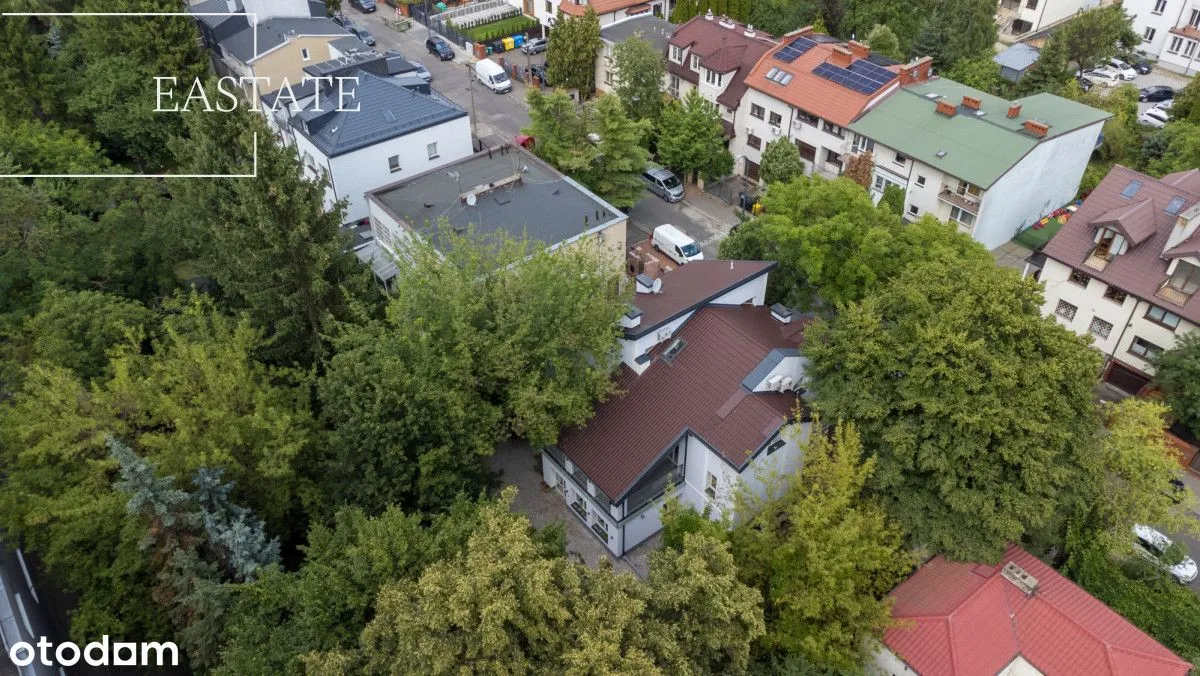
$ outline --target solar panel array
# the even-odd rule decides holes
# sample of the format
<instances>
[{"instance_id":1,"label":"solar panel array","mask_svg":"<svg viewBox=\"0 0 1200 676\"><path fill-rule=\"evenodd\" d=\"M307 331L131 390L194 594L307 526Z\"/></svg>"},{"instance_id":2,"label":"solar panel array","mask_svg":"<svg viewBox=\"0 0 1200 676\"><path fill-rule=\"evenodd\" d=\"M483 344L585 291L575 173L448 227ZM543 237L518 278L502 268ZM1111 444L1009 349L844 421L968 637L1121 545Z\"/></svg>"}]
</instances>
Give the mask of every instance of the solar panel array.
<instances>
[{"instance_id":1,"label":"solar panel array","mask_svg":"<svg viewBox=\"0 0 1200 676\"><path fill-rule=\"evenodd\" d=\"M817 75L860 93L867 94L873 94L894 78L895 74L867 61L858 60L852 64L850 70L827 63L820 64L812 72Z\"/></svg>"},{"instance_id":2,"label":"solar panel array","mask_svg":"<svg viewBox=\"0 0 1200 676\"><path fill-rule=\"evenodd\" d=\"M798 37L777 53L774 58L787 63L790 63L816 45L816 42L806 37Z\"/></svg>"}]
</instances>

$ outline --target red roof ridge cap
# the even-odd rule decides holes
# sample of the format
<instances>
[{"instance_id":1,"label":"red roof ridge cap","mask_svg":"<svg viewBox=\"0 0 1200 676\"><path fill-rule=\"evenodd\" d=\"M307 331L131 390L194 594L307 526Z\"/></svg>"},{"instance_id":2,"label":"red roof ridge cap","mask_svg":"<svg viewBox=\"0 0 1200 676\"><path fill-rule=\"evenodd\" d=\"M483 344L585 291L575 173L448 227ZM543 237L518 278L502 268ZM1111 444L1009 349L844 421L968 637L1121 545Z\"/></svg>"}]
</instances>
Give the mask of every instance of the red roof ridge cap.
<instances>
[{"instance_id":1,"label":"red roof ridge cap","mask_svg":"<svg viewBox=\"0 0 1200 676\"><path fill-rule=\"evenodd\" d=\"M1107 651L1116 652L1121 652L1127 654L1154 660L1166 664L1172 664L1179 666L1186 664L1190 664L1184 659L1175 654L1171 651L1174 660L1161 656L1152 654L1139 650L1119 645L1106 644ZM1163 646L1169 651L1170 649Z\"/></svg>"}]
</instances>

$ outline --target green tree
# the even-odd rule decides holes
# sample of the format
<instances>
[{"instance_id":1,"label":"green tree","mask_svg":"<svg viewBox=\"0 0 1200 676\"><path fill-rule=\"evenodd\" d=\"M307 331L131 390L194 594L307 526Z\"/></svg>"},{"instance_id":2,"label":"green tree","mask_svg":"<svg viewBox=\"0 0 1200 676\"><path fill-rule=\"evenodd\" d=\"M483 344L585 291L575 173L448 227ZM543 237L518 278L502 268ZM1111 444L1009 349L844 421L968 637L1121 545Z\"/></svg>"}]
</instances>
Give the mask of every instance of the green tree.
<instances>
[{"instance_id":1,"label":"green tree","mask_svg":"<svg viewBox=\"0 0 1200 676\"><path fill-rule=\"evenodd\" d=\"M1060 28L1055 34L1054 39L1062 41L1067 60L1075 65L1078 69L1085 70L1116 54L1120 47L1131 49L1141 44L1141 37L1132 29L1132 16L1126 14L1122 5L1111 5L1083 11Z\"/></svg>"},{"instance_id":2,"label":"green tree","mask_svg":"<svg viewBox=\"0 0 1200 676\"><path fill-rule=\"evenodd\" d=\"M706 179L725 176L732 170L733 158L725 147L724 128L717 107L702 97L697 90L693 89L687 93L682 101L672 100L666 106L659 121L657 133L657 147L660 159L670 168L685 176L696 174Z\"/></svg>"},{"instance_id":3,"label":"green tree","mask_svg":"<svg viewBox=\"0 0 1200 676\"><path fill-rule=\"evenodd\" d=\"M1016 85L1016 90L1022 97L1043 92L1060 95L1067 83L1073 81L1073 71L1070 67L1066 41L1054 34L1041 50L1036 62L1021 78Z\"/></svg>"},{"instance_id":4,"label":"green tree","mask_svg":"<svg viewBox=\"0 0 1200 676\"><path fill-rule=\"evenodd\" d=\"M56 84L60 76L55 70L55 63L51 57L44 17L0 16L0 86L10 93L0 105L0 119L7 118L14 122L19 119L48 119L62 106L56 99ZM49 11L35 2L19 3L6 6L11 11Z\"/></svg>"},{"instance_id":5,"label":"green tree","mask_svg":"<svg viewBox=\"0 0 1200 676\"><path fill-rule=\"evenodd\" d=\"M589 143L595 142L596 158L578 174L582 182L604 199L619 208L628 209L641 199L644 187L641 177L651 157L643 142L651 135L652 123L650 119L632 120L627 116L621 99L614 96L600 98L589 104L588 113L592 137L588 138Z\"/></svg>"},{"instance_id":6,"label":"green tree","mask_svg":"<svg viewBox=\"0 0 1200 676\"><path fill-rule=\"evenodd\" d=\"M871 46L872 50L901 61L910 51L913 41L923 24L924 19L933 9L936 3L932 0L920 0L914 3L905 3L898 0L846 0L846 13L841 25L842 35L848 36L853 35ZM876 27L883 27L895 37L896 52L887 51L888 45L877 45L872 36L875 32Z\"/></svg>"},{"instance_id":7,"label":"green tree","mask_svg":"<svg viewBox=\"0 0 1200 676\"><path fill-rule=\"evenodd\" d=\"M1135 164L1143 145L1144 129L1137 120L1138 114L1138 91L1133 85L1123 84L1106 93L1101 93L1098 87L1091 91L1080 94L1079 100L1083 103L1112 113L1112 117L1105 121L1102 130L1103 138L1101 143L1094 153L1096 159L1109 163L1118 162L1129 164Z\"/></svg>"},{"instance_id":8,"label":"green tree","mask_svg":"<svg viewBox=\"0 0 1200 676\"><path fill-rule=\"evenodd\" d=\"M866 190L871 190L874 174L874 160L872 151L866 151L851 155L846 162L846 167L843 175L848 179L856 183Z\"/></svg>"},{"instance_id":9,"label":"green tree","mask_svg":"<svg viewBox=\"0 0 1200 676\"><path fill-rule=\"evenodd\" d=\"M1000 74L1000 65L993 60L993 54L984 53L977 56L964 58L953 63L942 75L947 78L974 88L989 94L1000 95L1001 86L1005 83Z\"/></svg>"},{"instance_id":10,"label":"green tree","mask_svg":"<svg viewBox=\"0 0 1200 676\"><path fill-rule=\"evenodd\" d=\"M549 78L558 87L578 90L581 99L589 99L595 90L595 56L601 45L599 21L593 8L589 6L583 16L577 17L566 16L560 11L557 16L554 29L550 34L546 57Z\"/></svg>"},{"instance_id":11,"label":"green tree","mask_svg":"<svg viewBox=\"0 0 1200 676\"><path fill-rule=\"evenodd\" d=\"M878 207L898 216L903 216L906 194L904 189L888 182L878 204Z\"/></svg>"},{"instance_id":12,"label":"green tree","mask_svg":"<svg viewBox=\"0 0 1200 676\"><path fill-rule=\"evenodd\" d=\"M909 51L910 58L931 57L934 67L939 69L948 65L948 58L944 53L947 49L946 42L948 37L948 33L940 6L935 4L926 17L913 37Z\"/></svg>"},{"instance_id":13,"label":"green tree","mask_svg":"<svg viewBox=\"0 0 1200 676\"><path fill-rule=\"evenodd\" d=\"M944 69L964 58L977 58L985 54L989 57L994 55L994 45L997 39L995 19L995 4L987 0L970 0L964 3L953 0L937 0L925 15L927 19L914 35L910 52L913 57L932 56L935 68Z\"/></svg>"},{"instance_id":14,"label":"green tree","mask_svg":"<svg viewBox=\"0 0 1200 676\"><path fill-rule=\"evenodd\" d=\"M1175 346L1161 355L1156 362L1155 382L1162 388L1164 399L1170 407L1173 416L1200 436L1200 334L1192 332L1178 338Z\"/></svg>"},{"instance_id":15,"label":"green tree","mask_svg":"<svg viewBox=\"0 0 1200 676\"><path fill-rule=\"evenodd\" d=\"M1185 121L1200 125L1200 80L1193 78L1186 86L1176 92L1173 106L1171 110L1173 119L1177 121Z\"/></svg>"},{"instance_id":16,"label":"green tree","mask_svg":"<svg viewBox=\"0 0 1200 676\"><path fill-rule=\"evenodd\" d=\"M896 60L903 60L904 53L901 48L898 36L887 24L875 24L866 37L865 41L874 53L880 54Z\"/></svg>"},{"instance_id":17,"label":"green tree","mask_svg":"<svg viewBox=\"0 0 1200 676\"><path fill-rule=\"evenodd\" d=\"M110 350L120 345L138 347L152 324L155 316L138 302L95 291L70 292L53 286L42 298L40 311L27 322L26 331L31 340L34 359L69 369L85 382L102 375L108 363Z\"/></svg>"},{"instance_id":18,"label":"green tree","mask_svg":"<svg viewBox=\"0 0 1200 676\"><path fill-rule=\"evenodd\" d=\"M110 157L119 162L131 162L143 171L158 171L174 162L169 146L170 139L184 135L183 117L177 113L155 112L157 103L155 73L148 64L119 52L114 55L91 59L83 64L79 87L68 100L68 111L83 127L91 129L101 140Z\"/></svg>"},{"instance_id":19,"label":"green tree","mask_svg":"<svg viewBox=\"0 0 1200 676\"><path fill-rule=\"evenodd\" d=\"M1150 161L1147 166L1148 173L1159 176L1169 173L1189 170L1200 165L1200 124L1184 121L1176 121L1169 124L1162 130L1163 138L1166 147L1161 156Z\"/></svg>"},{"instance_id":20,"label":"green tree","mask_svg":"<svg viewBox=\"0 0 1200 676\"><path fill-rule=\"evenodd\" d=\"M617 44L613 49L614 69L617 82L615 90L631 120L657 120L663 105L662 85L666 67L663 54L642 37L639 32L632 37Z\"/></svg>"},{"instance_id":21,"label":"green tree","mask_svg":"<svg viewBox=\"0 0 1200 676\"><path fill-rule=\"evenodd\" d=\"M767 144L761 154L760 177L766 184L788 182L804 174L804 165L797 148L790 139L781 136Z\"/></svg>"},{"instance_id":22,"label":"green tree","mask_svg":"<svg viewBox=\"0 0 1200 676\"><path fill-rule=\"evenodd\" d=\"M1094 451L1099 422L1091 399L1100 357L1085 341L1040 313L1043 301L1039 285L987 260L933 262L907 269L884 288L843 309L833 321L810 326L805 346L819 412L855 422L863 437L866 452L876 455L878 464L869 488L914 541L961 560L995 560L1007 544L1077 508L1088 458Z\"/></svg>"},{"instance_id":23,"label":"green tree","mask_svg":"<svg viewBox=\"0 0 1200 676\"><path fill-rule=\"evenodd\" d=\"M816 16L818 6L811 0L756 0L750 4L747 21L757 29L771 35L780 36L812 23Z\"/></svg>"},{"instance_id":24,"label":"green tree","mask_svg":"<svg viewBox=\"0 0 1200 676\"><path fill-rule=\"evenodd\" d=\"M901 547L901 532L875 503L864 497L864 488L875 471L875 458L863 459L863 446L854 425L839 423L828 437L815 419L812 434L804 447L805 464L798 476L786 478L776 496L755 506L753 516L729 534L742 578L764 594L767 625L764 647L768 652L798 655L816 666L850 671L865 663L870 645L882 639L883 632L893 624L886 593L908 573L914 563Z\"/></svg>"}]
</instances>

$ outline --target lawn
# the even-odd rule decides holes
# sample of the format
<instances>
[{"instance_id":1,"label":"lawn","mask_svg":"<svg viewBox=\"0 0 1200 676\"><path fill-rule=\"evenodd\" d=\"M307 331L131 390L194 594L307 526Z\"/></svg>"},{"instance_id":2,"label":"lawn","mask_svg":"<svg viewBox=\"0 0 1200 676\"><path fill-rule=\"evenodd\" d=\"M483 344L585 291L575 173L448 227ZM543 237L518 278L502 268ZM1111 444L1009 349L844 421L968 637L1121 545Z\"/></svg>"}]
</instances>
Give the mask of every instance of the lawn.
<instances>
[{"instance_id":1,"label":"lawn","mask_svg":"<svg viewBox=\"0 0 1200 676\"><path fill-rule=\"evenodd\" d=\"M468 37L474 42L485 43L524 32L538 25L537 19L522 15L518 15L496 21L467 28L454 26L454 28Z\"/></svg>"},{"instance_id":2,"label":"lawn","mask_svg":"<svg viewBox=\"0 0 1200 676\"><path fill-rule=\"evenodd\" d=\"M1078 207L1082 200L1078 200L1060 209L1019 233L1013 240L1034 251L1040 251L1058 232Z\"/></svg>"}]
</instances>

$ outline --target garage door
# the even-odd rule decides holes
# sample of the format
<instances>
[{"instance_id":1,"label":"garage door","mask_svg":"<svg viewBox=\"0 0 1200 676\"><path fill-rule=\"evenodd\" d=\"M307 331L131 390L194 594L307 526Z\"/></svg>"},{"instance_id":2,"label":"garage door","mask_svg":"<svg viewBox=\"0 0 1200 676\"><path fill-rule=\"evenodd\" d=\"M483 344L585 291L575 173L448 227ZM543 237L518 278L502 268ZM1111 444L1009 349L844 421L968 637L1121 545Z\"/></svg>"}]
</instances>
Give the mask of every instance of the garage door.
<instances>
[{"instance_id":1,"label":"garage door","mask_svg":"<svg viewBox=\"0 0 1200 676\"><path fill-rule=\"evenodd\" d=\"M1145 385L1149 383L1150 378L1134 370L1114 361L1110 366L1104 378L1106 382L1127 393L1133 395L1138 394Z\"/></svg>"}]
</instances>

